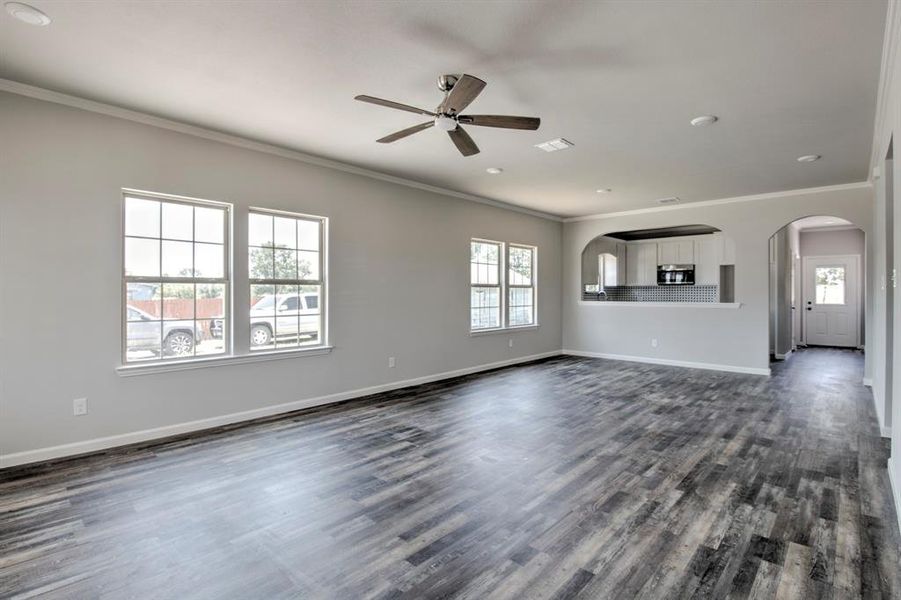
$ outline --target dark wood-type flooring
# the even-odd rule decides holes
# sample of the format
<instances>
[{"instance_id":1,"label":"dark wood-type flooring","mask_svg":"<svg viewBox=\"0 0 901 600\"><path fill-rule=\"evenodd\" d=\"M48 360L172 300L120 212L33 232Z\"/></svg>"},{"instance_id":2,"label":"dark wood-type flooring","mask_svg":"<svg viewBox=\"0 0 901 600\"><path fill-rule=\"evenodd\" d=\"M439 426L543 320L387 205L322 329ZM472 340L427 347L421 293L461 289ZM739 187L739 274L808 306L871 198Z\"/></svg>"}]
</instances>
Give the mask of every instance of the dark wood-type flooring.
<instances>
[{"instance_id":1,"label":"dark wood-type flooring","mask_svg":"<svg viewBox=\"0 0 901 600\"><path fill-rule=\"evenodd\" d=\"M898 533L886 469L887 445L879 436L869 391L861 385L862 356L854 351L806 350L775 366L772 378L589 359L564 357L379 395L366 399L66 461L0 471L0 597L185 599L266 598L812 598L901 597Z\"/></svg>"}]
</instances>

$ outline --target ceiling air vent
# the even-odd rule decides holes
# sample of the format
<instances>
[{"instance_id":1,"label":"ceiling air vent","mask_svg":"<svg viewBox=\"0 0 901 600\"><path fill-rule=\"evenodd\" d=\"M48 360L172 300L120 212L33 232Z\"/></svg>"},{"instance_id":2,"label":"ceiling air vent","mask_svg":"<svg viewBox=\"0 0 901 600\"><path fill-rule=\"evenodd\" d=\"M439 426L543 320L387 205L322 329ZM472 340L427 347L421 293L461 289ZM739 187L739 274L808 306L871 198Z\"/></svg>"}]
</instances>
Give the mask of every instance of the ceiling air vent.
<instances>
[{"instance_id":1,"label":"ceiling air vent","mask_svg":"<svg viewBox=\"0 0 901 600\"><path fill-rule=\"evenodd\" d=\"M680 199L677 197L665 197L667 198L662 198L655 201L659 204L663 205L674 204L680 202Z\"/></svg>"},{"instance_id":2,"label":"ceiling air vent","mask_svg":"<svg viewBox=\"0 0 901 600\"><path fill-rule=\"evenodd\" d=\"M535 147L547 152L553 152L566 149L575 145L573 143L563 138L557 138L552 140L535 145Z\"/></svg>"}]
</instances>

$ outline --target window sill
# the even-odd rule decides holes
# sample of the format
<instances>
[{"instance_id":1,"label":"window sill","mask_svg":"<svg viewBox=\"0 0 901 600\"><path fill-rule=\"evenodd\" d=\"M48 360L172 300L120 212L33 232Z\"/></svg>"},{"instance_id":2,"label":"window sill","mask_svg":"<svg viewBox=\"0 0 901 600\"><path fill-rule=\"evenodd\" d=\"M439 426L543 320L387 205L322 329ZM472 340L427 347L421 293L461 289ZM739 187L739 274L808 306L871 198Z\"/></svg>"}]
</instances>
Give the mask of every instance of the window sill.
<instances>
[{"instance_id":1,"label":"window sill","mask_svg":"<svg viewBox=\"0 0 901 600\"><path fill-rule=\"evenodd\" d=\"M116 369L117 374L122 377L126 377L178 371L190 370L239 364L264 362L330 354L334 346L317 346L309 348L264 352L242 355L236 355L213 357L208 358L147 364L138 364L121 366Z\"/></svg>"},{"instance_id":2,"label":"window sill","mask_svg":"<svg viewBox=\"0 0 901 600\"><path fill-rule=\"evenodd\" d=\"M661 302L657 301L653 302L633 301L606 301L580 300L579 305L610 306L644 307L681 308L727 309L737 309L743 306L741 302L724 303L716 302Z\"/></svg>"},{"instance_id":3,"label":"window sill","mask_svg":"<svg viewBox=\"0 0 901 600\"><path fill-rule=\"evenodd\" d=\"M534 324L532 325L528 325L511 327L497 328L481 330L470 330L470 337L477 337L487 335L518 332L521 331L533 331L539 328L539 324Z\"/></svg>"}]
</instances>

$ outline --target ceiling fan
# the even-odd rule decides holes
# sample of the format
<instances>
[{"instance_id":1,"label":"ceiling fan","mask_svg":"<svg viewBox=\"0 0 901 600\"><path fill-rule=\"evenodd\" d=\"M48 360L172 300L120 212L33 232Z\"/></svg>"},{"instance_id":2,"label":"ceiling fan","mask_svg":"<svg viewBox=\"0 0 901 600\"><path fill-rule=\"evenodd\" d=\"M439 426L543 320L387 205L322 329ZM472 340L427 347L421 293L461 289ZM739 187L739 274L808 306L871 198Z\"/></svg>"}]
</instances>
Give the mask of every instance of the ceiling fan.
<instances>
[{"instance_id":1,"label":"ceiling fan","mask_svg":"<svg viewBox=\"0 0 901 600\"><path fill-rule=\"evenodd\" d=\"M434 112L395 102L366 95L359 95L354 98L361 101L431 117L429 121L399 131L378 139L378 143L391 143L434 126L441 130L446 131L457 148L463 156L469 156L479 153L479 149L473 140L461 126L462 124L500 128L527 130L538 130L541 119L532 117L493 115L464 115L460 114L481 92L487 84L474 76L464 75L443 75L438 77L438 87L445 95L444 99Z\"/></svg>"}]
</instances>

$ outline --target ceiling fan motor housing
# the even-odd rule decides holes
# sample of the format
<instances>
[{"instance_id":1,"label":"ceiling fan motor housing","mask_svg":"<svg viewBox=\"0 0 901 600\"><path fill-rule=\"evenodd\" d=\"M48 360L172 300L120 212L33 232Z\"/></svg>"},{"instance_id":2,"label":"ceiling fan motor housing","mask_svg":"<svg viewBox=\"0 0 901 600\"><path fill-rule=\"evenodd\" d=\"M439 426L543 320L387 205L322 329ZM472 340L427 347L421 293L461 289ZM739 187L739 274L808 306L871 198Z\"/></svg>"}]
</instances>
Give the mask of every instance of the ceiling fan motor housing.
<instances>
[{"instance_id":1,"label":"ceiling fan motor housing","mask_svg":"<svg viewBox=\"0 0 901 600\"><path fill-rule=\"evenodd\" d=\"M440 75L438 78L438 87L441 91L446 93L450 91L459 79L459 75L449 74L444 75Z\"/></svg>"}]
</instances>

